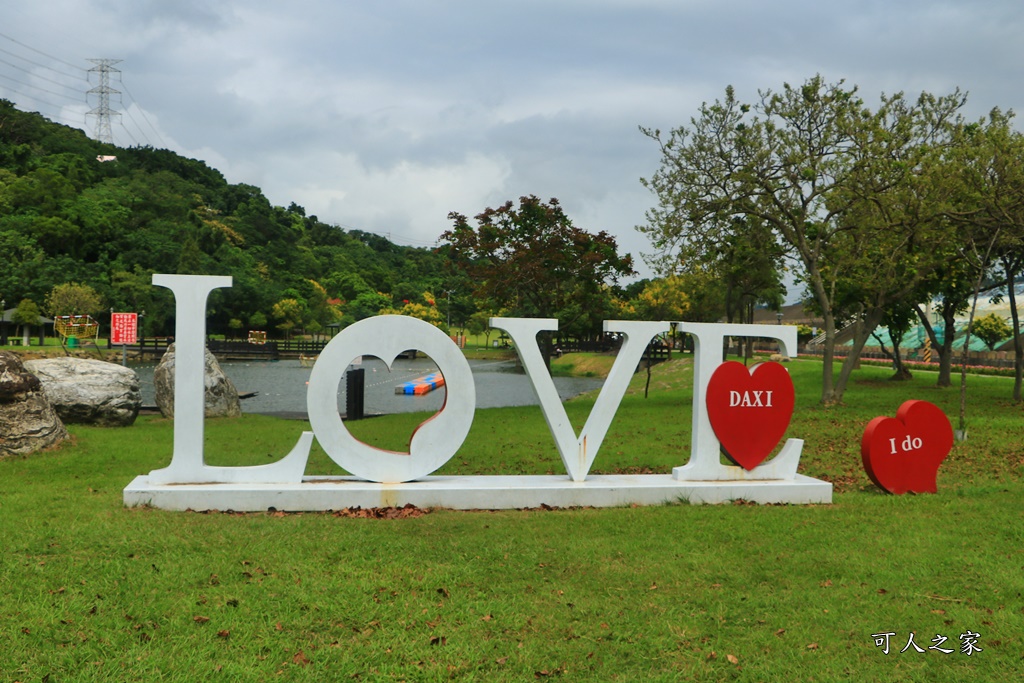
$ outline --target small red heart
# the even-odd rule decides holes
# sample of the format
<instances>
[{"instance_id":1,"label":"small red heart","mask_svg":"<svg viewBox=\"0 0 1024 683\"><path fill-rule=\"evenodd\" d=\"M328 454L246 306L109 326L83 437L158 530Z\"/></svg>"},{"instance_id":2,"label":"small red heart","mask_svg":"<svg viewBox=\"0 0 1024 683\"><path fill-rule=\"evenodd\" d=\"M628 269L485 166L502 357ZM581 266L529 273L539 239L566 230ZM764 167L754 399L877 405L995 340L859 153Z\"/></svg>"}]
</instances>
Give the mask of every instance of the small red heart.
<instances>
[{"instance_id":1,"label":"small red heart","mask_svg":"<svg viewBox=\"0 0 1024 683\"><path fill-rule=\"evenodd\" d=\"M707 384L706 403L709 420L726 456L732 461L749 471L763 462L783 437L792 416L795 400L794 386L788 372L780 363L769 362L757 364L749 370L740 362L728 361L718 366Z\"/></svg>"},{"instance_id":2,"label":"small red heart","mask_svg":"<svg viewBox=\"0 0 1024 683\"><path fill-rule=\"evenodd\" d=\"M868 424L863 435L861 449L863 464L870 479L882 489L894 494L902 494L908 492L933 493L937 491L937 470L949 453L953 444L953 432L948 417L934 404L919 399L903 402L894 418L883 416L872 419Z\"/></svg>"}]
</instances>

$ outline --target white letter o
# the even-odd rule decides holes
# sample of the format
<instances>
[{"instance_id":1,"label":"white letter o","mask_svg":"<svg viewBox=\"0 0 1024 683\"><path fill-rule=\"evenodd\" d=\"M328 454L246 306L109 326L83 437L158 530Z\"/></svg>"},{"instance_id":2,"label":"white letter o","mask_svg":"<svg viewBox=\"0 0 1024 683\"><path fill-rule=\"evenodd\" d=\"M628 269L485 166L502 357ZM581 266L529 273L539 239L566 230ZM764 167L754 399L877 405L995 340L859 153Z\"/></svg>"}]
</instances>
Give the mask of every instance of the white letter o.
<instances>
[{"instance_id":1,"label":"white letter o","mask_svg":"<svg viewBox=\"0 0 1024 683\"><path fill-rule=\"evenodd\" d=\"M372 481L384 483L399 483L423 477L437 470L457 452L468 434L475 410L475 385L468 362L455 344L439 329L421 320L405 316L386 315L367 318L346 328L329 342L320 355L311 372L307 395L307 409L311 425L318 441L332 460L351 474ZM366 354L380 358L390 367L400 353L410 349L422 350L434 360L445 380L446 400L440 412L420 425L411 438L408 454L379 449L355 439L348 431L339 415L337 397L338 385L346 369L353 360Z\"/></svg>"}]
</instances>

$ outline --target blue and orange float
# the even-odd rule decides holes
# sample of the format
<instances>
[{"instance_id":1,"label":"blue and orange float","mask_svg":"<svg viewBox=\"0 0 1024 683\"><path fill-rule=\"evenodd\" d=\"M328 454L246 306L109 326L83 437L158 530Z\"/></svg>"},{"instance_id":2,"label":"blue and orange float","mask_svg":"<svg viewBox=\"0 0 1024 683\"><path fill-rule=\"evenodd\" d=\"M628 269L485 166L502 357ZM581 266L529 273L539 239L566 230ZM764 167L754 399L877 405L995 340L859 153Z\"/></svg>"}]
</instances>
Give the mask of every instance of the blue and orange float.
<instances>
[{"instance_id":1,"label":"blue and orange float","mask_svg":"<svg viewBox=\"0 0 1024 683\"><path fill-rule=\"evenodd\" d=\"M439 371L404 383L396 387L395 393L407 395L423 395L443 386L445 383L443 376Z\"/></svg>"}]
</instances>

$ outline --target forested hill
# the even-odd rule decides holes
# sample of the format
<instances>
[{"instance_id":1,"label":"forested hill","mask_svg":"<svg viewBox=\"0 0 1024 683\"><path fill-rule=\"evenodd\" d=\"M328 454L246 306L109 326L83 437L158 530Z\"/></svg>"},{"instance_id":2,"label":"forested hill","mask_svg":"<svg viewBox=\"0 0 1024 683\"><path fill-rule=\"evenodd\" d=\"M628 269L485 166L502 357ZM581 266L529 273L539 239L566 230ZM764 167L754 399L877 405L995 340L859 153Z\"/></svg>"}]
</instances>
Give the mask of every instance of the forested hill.
<instances>
[{"instance_id":1,"label":"forested hill","mask_svg":"<svg viewBox=\"0 0 1024 683\"><path fill-rule=\"evenodd\" d=\"M441 257L429 250L398 246L376 235L325 224L293 203L287 208L272 205L257 186L227 183L223 175L203 162L153 148L120 148L90 140L83 132L18 110L8 101L0 100L0 295L9 308L28 298L46 311L44 303L53 286L67 282L87 283L101 295L105 309L144 311L147 334L168 334L173 308L169 291L150 285L153 272L231 275L235 285L211 295L210 330L218 332L264 327L315 331L341 315L349 321L375 313L382 307L416 301L427 291L441 291ZM116 156L116 161L99 162L98 156Z\"/></svg>"}]
</instances>

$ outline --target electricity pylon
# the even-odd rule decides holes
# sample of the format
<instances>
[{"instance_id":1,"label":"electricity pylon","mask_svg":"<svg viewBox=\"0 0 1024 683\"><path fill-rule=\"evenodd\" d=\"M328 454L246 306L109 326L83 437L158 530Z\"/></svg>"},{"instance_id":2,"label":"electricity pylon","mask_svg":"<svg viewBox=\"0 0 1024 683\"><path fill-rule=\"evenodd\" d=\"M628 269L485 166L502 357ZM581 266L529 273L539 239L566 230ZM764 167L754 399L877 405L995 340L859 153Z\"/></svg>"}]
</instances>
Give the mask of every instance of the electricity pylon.
<instances>
[{"instance_id":1,"label":"electricity pylon","mask_svg":"<svg viewBox=\"0 0 1024 683\"><path fill-rule=\"evenodd\" d=\"M88 59L97 65L89 70L90 73L95 72L99 74L99 85L89 90L87 94L99 94L99 105L86 114L97 116L97 121L94 136L97 140L113 145L113 138L111 128L111 116L121 114L110 109L110 94L120 94L120 91L110 88L110 72L121 73L112 66L124 60L116 59Z\"/></svg>"}]
</instances>

